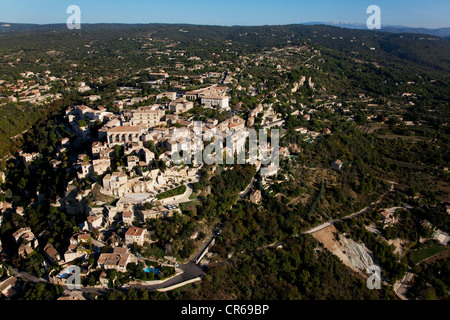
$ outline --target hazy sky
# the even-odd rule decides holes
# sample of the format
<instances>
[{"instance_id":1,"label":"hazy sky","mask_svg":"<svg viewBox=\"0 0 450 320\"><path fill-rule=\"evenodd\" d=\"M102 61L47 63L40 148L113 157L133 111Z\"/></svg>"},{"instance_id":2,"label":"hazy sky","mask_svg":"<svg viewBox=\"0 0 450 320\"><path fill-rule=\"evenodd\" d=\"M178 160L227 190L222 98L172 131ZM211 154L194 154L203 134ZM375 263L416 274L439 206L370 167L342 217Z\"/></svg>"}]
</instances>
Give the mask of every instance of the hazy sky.
<instances>
[{"instance_id":1,"label":"hazy sky","mask_svg":"<svg viewBox=\"0 0 450 320\"><path fill-rule=\"evenodd\" d=\"M308 22L342 22L365 23L368 17L366 10L369 5L378 5L381 9L381 24L386 25L400 25L431 28L444 27L450 27L450 0L307 0L181 0L127 0L0 0L0 21L16 23L65 23L69 16L66 12L68 6L73 4L81 7L81 23L180 23L222 25L247 25L284 24Z\"/></svg>"}]
</instances>

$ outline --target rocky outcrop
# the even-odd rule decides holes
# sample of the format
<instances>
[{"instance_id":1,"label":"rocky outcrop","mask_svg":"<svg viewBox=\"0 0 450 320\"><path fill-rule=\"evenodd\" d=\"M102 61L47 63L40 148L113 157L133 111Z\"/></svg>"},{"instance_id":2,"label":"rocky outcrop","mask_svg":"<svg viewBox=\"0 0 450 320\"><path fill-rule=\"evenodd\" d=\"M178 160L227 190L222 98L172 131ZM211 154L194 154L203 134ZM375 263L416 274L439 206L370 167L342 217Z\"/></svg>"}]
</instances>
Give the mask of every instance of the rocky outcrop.
<instances>
[{"instance_id":1,"label":"rocky outcrop","mask_svg":"<svg viewBox=\"0 0 450 320\"><path fill-rule=\"evenodd\" d=\"M370 250L364 245L356 242L352 239L341 236L339 241L341 245L342 249L344 253L348 258L353 266L366 273L367 268L372 265L376 264Z\"/></svg>"}]
</instances>

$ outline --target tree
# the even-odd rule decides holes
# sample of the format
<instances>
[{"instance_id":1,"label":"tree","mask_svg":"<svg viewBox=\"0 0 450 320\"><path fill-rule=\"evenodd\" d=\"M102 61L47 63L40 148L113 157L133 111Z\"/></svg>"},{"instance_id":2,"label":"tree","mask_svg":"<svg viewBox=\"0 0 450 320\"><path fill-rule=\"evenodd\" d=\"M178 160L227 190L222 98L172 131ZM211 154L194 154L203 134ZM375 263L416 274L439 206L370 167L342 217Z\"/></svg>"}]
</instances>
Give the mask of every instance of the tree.
<instances>
[{"instance_id":1,"label":"tree","mask_svg":"<svg viewBox=\"0 0 450 320\"><path fill-rule=\"evenodd\" d=\"M6 199L10 199L8 200L12 199L13 195L12 191L10 190L12 189L8 189L5 191L5 195Z\"/></svg>"},{"instance_id":2,"label":"tree","mask_svg":"<svg viewBox=\"0 0 450 320\"><path fill-rule=\"evenodd\" d=\"M145 210L149 210L153 209L153 203L149 202L145 202L144 204L143 202L143 209Z\"/></svg>"},{"instance_id":3,"label":"tree","mask_svg":"<svg viewBox=\"0 0 450 320\"><path fill-rule=\"evenodd\" d=\"M94 275L92 274L90 274L88 278L87 284L92 287L96 285L96 279Z\"/></svg>"},{"instance_id":4,"label":"tree","mask_svg":"<svg viewBox=\"0 0 450 320\"><path fill-rule=\"evenodd\" d=\"M141 299L142 300L149 300L149 295L147 290L143 289L141 289L141 294L142 292Z\"/></svg>"},{"instance_id":5,"label":"tree","mask_svg":"<svg viewBox=\"0 0 450 320\"><path fill-rule=\"evenodd\" d=\"M98 239L100 233L98 229L96 228L95 227L92 231L92 234L93 238Z\"/></svg>"}]
</instances>

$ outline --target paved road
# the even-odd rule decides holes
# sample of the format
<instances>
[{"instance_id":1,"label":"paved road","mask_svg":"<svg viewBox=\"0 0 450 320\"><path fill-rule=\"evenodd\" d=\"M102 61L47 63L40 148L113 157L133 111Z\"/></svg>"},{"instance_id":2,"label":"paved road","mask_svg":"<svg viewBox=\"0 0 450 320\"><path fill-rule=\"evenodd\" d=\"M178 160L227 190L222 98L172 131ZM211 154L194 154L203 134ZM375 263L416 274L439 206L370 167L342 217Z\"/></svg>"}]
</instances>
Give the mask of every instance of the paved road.
<instances>
[{"instance_id":1,"label":"paved road","mask_svg":"<svg viewBox=\"0 0 450 320\"><path fill-rule=\"evenodd\" d=\"M248 193L257 181L256 177L261 168L259 166L258 170L256 170L255 174L252 179L248 186L241 192L240 193L237 201L241 201L244 200L244 199Z\"/></svg>"},{"instance_id":2,"label":"paved road","mask_svg":"<svg viewBox=\"0 0 450 320\"><path fill-rule=\"evenodd\" d=\"M174 204L179 205L177 204L193 201L193 199L190 199L191 194L192 196L193 190L192 185L187 183L186 188L187 186L186 191L181 198L175 198L175 200L173 200L173 197L162 199L161 202L163 205Z\"/></svg>"},{"instance_id":3,"label":"paved road","mask_svg":"<svg viewBox=\"0 0 450 320\"><path fill-rule=\"evenodd\" d=\"M193 262L191 261L183 265L178 266L184 272L162 283L153 285L137 284L132 284L128 286L125 286L125 288L132 288L139 289L154 290L166 288L177 284L186 281L199 277L204 276L205 272L198 266Z\"/></svg>"},{"instance_id":4,"label":"paved road","mask_svg":"<svg viewBox=\"0 0 450 320\"><path fill-rule=\"evenodd\" d=\"M166 288L177 284L186 281L191 280L195 278L200 277L205 275L205 273L195 262L204 250L210 245L212 241L216 236L216 231L210 238L200 250L195 254L193 259L187 263L177 267L182 271L182 273L162 283L153 285L137 284L132 284L124 288L141 288L149 290L153 290Z\"/></svg>"},{"instance_id":5,"label":"paved road","mask_svg":"<svg viewBox=\"0 0 450 320\"><path fill-rule=\"evenodd\" d=\"M384 197L386 195L390 192L394 190L394 185L397 183L389 181L387 182L391 183L391 188L381 196L379 200L373 202L368 206L357 212L348 215L341 218L332 220L310 229L301 233L302 234L311 234L319 231L336 223L336 222L352 218L362 214L366 212L371 209L375 205L379 203ZM285 243L282 241L266 246L259 248L261 249L266 247L275 248ZM298 234L293 237L297 237L300 235Z\"/></svg>"},{"instance_id":6,"label":"paved road","mask_svg":"<svg viewBox=\"0 0 450 320\"><path fill-rule=\"evenodd\" d=\"M167 280L159 284L150 285L140 284L134 284L126 285L120 289L134 288L139 289L153 290L166 288L180 283L200 277L204 276L205 273L195 262L201 253L210 245L212 241L216 236L216 232L214 232L210 239L206 242L204 246L195 254L193 259L187 263L177 267L183 272L174 277ZM30 274L25 272L21 272L14 268L10 268L14 276L36 283L49 283L46 279L38 278ZM103 294L114 289L107 288L101 287L102 288L84 287L82 286L79 291L86 293L92 293ZM61 285L66 291L69 288L65 285Z\"/></svg>"},{"instance_id":7,"label":"paved road","mask_svg":"<svg viewBox=\"0 0 450 320\"><path fill-rule=\"evenodd\" d=\"M139 284L133 284L126 286L122 289L134 288L139 289L153 290L165 288L169 287L173 285L205 275L204 271L198 266L193 262L191 261L178 267L184 272L160 284L151 285ZM26 272L21 272L14 268L10 268L12 275L17 278L21 278L34 283L51 283L46 280L41 278L38 278ZM90 293L103 294L113 290L113 289L101 287L102 288L92 287L87 287L81 286L79 290L85 293ZM64 284L59 285L65 290L69 290L68 286Z\"/></svg>"},{"instance_id":8,"label":"paved road","mask_svg":"<svg viewBox=\"0 0 450 320\"><path fill-rule=\"evenodd\" d=\"M9 270L11 270L13 276L35 283L50 283L50 282L42 278L38 278L26 272L18 271L17 269L13 268L9 268ZM113 289L105 288L101 288L83 287L83 286L77 291L81 291L85 293L104 293L108 291L110 291ZM66 290L69 290L67 286L67 285L62 284L61 287Z\"/></svg>"},{"instance_id":9,"label":"paved road","mask_svg":"<svg viewBox=\"0 0 450 320\"><path fill-rule=\"evenodd\" d=\"M250 191L254 184L257 180L254 176L252 180L250 183L246 188L246 189L239 194L239 197L237 201L241 201L244 200L247 195Z\"/></svg>"},{"instance_id":10,"label":"paved road","mask_svg":"<svg viewBox=\"0 0 450 320\"><path fill-rule=\"evenodd\" d=\"M362 214L366 212L371 209L374 204L376 204L380 202L380 200L374 202L368 206L361 210L357 212L338 219L335 219L318 226L311 229L302 233L303 234L311 234L319 231L327 227L336 223L336 222L352 218Z\"/></svg>"},{"instance_id":11,"label":"paved road","mask_svg":"<svg viewBox=\"0 0 450 320\"><path fill-rule=\"evenodd\" d=\"M408 299L405 295L409 287L409 283L412 279L414 276L414 274L410 272L407 272L404 277L401 281L396 281L396 282L393 287L394 291L398 297L402 300L408 300Z\"/></svg>"},{"instance_id":12,"label":"paved road","mask_svg":"<svg viewBox=\"0 0 450 320\"><path fill-rule=\"evenodd\" d=\"M13 276L14 276L17 278L21 278L32 282L39 283L48 283L48 281L42 278L38 278L26 272L22 272L17 270L17 269L10 267L9 270L11 270Z\"/></svg>"},{"instance_id":13,"label":"paved road","mask_svg":"<svg viewBox=\"0 0 450 320\"><path fill-rule=\"evenodd\" d=\"M216 235L214 232L213 234L210 238L203 246L195 255L193 259L191 259L191 262L198 263L197 259L202 255L205 250L209 247L214 239L215 239Z\"/></svg>"},{"instance_id":14,"label":"paved road","mask_svg":"<svg viewBox=\"0 0 450 320\"><path fill-rule=\"evenodd\" d=\"M182 273L162 283L153 285L137 284L126 285L126 288L143 288L149 290L153 290L166 288L177 284L183 282L197 278L205 275L205 273L196 263L197 258L209 247L212 241L216 236L215 231L210 238L194 256L188 263L178 266Z\"/></svg>"}]
</instances>

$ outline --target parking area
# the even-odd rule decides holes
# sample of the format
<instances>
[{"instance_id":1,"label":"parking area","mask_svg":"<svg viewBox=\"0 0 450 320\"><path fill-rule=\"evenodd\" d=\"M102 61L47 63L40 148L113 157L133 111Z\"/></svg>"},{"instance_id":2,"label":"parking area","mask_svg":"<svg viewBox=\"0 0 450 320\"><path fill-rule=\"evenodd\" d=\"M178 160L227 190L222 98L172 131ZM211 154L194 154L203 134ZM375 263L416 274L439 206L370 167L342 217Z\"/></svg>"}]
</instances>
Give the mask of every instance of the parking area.
<instances>
[{"instance_id":1,"label":"parking area","mask_svg":"<svg viewBox=\"0 0 450 320\"><path fill-rule=\"evenodd\" d=\"M165 208L171 210L178 209L178 205L174 204L167 204L169 205L164 205Z\"/></svg>"}]
</instances>

